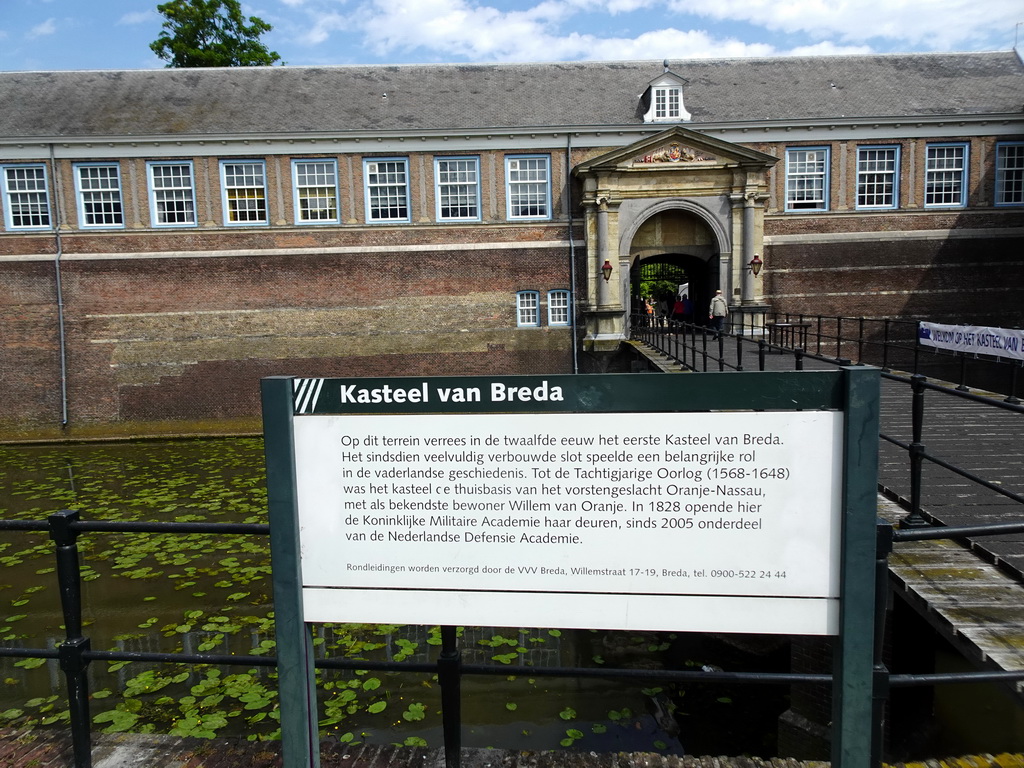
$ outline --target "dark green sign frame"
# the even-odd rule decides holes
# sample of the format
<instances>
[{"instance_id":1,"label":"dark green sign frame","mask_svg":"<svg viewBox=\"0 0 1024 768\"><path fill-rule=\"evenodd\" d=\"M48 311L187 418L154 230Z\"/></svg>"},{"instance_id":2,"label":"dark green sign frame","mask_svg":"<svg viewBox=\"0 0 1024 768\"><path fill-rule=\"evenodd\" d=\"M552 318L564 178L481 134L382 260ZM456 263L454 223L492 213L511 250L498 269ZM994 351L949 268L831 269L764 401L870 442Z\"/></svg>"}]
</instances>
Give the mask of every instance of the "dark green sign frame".
<instances>
[{"instance_id":1,"label":"dark green sign frame","mask_svg":"<svg viewBox=\"0 0 1024 768\"><path fill-rule=\"evenodd\" d=\"M293 419L326 414L693 412L833 410L844 412L839 621L833 680L833 764L838 768L868 768L872 765L875 566L880 375L878 369L852 366L833 371L711 373L683 376L625 374L485 377L435 377L308 379L270 377L261 382L270 523L284 768L319 768L319 736L311 636L304 620L300 562ZM472 389L485 394L480 401L451 403L429 395L443 390ZM494 385L502 396L497 402L489 397ZM562 399L550 398L556 386ZM504 396L514 388L514 400Z\"/></svg>"}]
</instances>

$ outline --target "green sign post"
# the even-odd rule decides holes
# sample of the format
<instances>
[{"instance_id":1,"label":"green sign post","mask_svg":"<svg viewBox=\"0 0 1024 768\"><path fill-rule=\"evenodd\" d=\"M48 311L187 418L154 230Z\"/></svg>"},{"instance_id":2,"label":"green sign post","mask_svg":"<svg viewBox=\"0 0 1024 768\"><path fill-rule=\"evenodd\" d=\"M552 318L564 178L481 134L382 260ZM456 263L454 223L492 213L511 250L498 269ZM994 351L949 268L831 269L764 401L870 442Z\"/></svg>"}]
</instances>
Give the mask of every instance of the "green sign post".
<instances>
[{"instance_id":1,"label":"green sign post","mask_svg":"<svg viewBox=\"0 0 1024 768\"><path fill-rule=\"evenodd\" d=\"M834 682L834 763L845 768L871 764L875 530L879 373L873 369L850 367L828 372L706 374L698 376L627 375L314 379L275 377L262 382L285 768L319 766L315 688L308 622L346 622L772 633L838 636Z\"/></svg>"}]
</instances>

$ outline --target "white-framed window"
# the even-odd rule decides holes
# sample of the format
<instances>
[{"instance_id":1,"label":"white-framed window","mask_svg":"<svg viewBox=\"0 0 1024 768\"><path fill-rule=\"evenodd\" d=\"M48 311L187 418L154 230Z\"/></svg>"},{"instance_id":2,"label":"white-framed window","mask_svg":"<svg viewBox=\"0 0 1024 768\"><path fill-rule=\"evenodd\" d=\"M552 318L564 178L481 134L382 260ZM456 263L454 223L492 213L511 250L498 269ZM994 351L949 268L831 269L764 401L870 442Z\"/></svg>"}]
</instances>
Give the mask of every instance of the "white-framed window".
<instances>
[{"instance_id":1,"label":"white-framed window","mask_svg":"<svg viewBox=\"0 0 1024 768\"><path fill-rule=\"evenodd\" d=\"M858 147L857 164L857 191L856 208L861 209L890 209L898 206L899 194L898 190L900 155L899 146L878 146L876 147Z\"/></svg>"},{"instance_id":2,"label":"white-framed window","mask_svg":"<svg viewBox=\"0 0 1024 768\"><path fill-rule=\"evenodd\" d=\"M80 226L84 228L111 228L124 226L124 219L120 180L119 165L111 164L90 163L74 165L76 190Z\"/></svg>"},{"instance_id":3,"label":"white-framed window","mask_svg":"<svg viewBox=\"0 0 1024 768\"><path fill-rule=\"evenodd\" d=\"M37 229L48 229L52 227L46 167L44 164L20 164L0 166L0 190L2 190L5 227L10 230Z\"/></svg>"},{"instance_id":4,"label":"white-framed window","mask_svg":"<svg viewBox=\"0 0 1024 768\"><path fill-rule=\"evenodd\" d=\"M194 183L193 164L187 161L161 162L153 162L147 163L151 219L153 227L193 226L197 225Z\"/></svg>"},{"instance_id":5,"label":"white-framed window","mask_svg":"<svg viewBox=\"0 0 1024 768\"><path fill-rule=\"evenodd\" d=\"M371 222L410 222L408 160L404 158L384 158L382 159L364 159L364 169L366 208L366 221Z\"/></svg>"},{"instance_id":6,"label":"white-framed window","mask_svg":"<svg viewBox=\"0 0 1024 768\"><path fill-rule=\"evenodd\" d=\"M652 88L653 117L655 121L679 120L681 115L682 93L681 87L675 86L661 86Z\"/></svg>"},{"instance_id":7,"label":"white-framed window","mask_svg":"<svg viewBox=\"0 0 1024 768\"><path fill-rule=\"evenodd\" d=\"M450 221L454 220L475 221L480 220L480 188L479 159L475 157L435 158L435 185L436 215L438 220Z\"/></svg>"},{"instance_id":8,"label":"white-framed window","mask_svg":"<svg viewBox=\"0 0 1024 768\"><path fill-rule=\"evenodd\" d=\"M966 205L967 145L962 143L955 144L934 144L926 146L925 191L925 207L962 207Z\"/></svg>"},{"instance_id":9,"label":"white-framed window","mask_svg":"<svg viewBox=\"0 0 1024 768\"><path fill-rule=\"evenodd\" d=\"M830 150L826 147L801 148L786 149L786 211L828 211L829 165Z\"/></svg>"},{"instance_id":10,"label":"white-framed window","mask_svg":"<svg viewBox=\"0 0 1024 768\"><path fill-rule=\"evenodd\" d=\"M996 192L995 199L996 205L1024 205L1024 142L1006 142L997 144L996 165Z\"/></svg>"},{"instance_id":11,"label":"white-framed window","mask_svg":"<svg viewBox=\"0 0 1024 768\"><path fill-rule=\"evenodd\" d=\"M540 325L540 317L539 292L527 290L517 292L517 326L522 327L536 327Z\"/></svg>"},{"instance_id":12,"label":"white-framed window","mask_svg":"<svg viewBox=\"0 0 1024 768\"><path fill-rule=\"evenodd\" d=\"M567 290L553 290L548 292L547 297L547 317L549 326L568 326L570 323L570 292Z\"/></svg>"},{"instance_id":13,"label":"white-framed window","mask_svg":"<svg viewBox=\"0 0 1024 768\"><path fill-rule=\"evenodd\" d=\"M533 155L531 156L509 156L505 160L506 174L507 213L509 219L551 219L550 155Z\"/></svg>"},{"instance_id":14,"label":"white-framed window","mask_svg":"<svg viewBox=\"0 0 1024 768\"><path fill-rule=\"evenodd\" d=\"M265 162L260 160L222 160L220 165L221 173L224 222L228 225L248 225L269 223L267 201Z\"/></svg>"},{"instance_id":15,"label":"white-framed window","mask_svg":"<svg viewBox=\"0 0 1024 768\"><path fill-rule=\"evenodd\" d=\"M338 223L340 219L337 173L337 162L333 159L303 159L292 161L295 219L297 224L323 224Z\"/></svg>"}]
</instances>

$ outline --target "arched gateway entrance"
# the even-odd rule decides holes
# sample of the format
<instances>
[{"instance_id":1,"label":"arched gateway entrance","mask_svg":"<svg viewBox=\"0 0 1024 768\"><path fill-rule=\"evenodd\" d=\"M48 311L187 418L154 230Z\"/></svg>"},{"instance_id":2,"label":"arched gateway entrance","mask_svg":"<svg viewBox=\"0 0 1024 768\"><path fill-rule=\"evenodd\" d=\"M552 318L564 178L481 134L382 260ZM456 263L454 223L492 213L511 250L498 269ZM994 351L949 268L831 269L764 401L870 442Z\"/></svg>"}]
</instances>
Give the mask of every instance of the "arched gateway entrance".
<instances>
[{"instance_id":1,"label":"arched gateway entrance","mask_svg":"<svg viewBox=\"0 0 1024 768\"><path fill-rule=\"evenodd\" d=\"M694 307L704 307L707 266L701 259L683 254L666 253L635 261L629 272L630 294L630 315L643 314L643 301L668 302L669 312L677 298L685 296L692 302ZM698 312L691 318L700 323L702 315Z\"/></svg>"},{"instance_id":2,"label":"arched gateway entrance","mask_svg":"<svg viewBox=\"0 0 1024 768\"><path fill-rule=\"evenodd\" d=\"M756 253L762 253L764 203L767 199L767 173L777 158L677 127L632 145L578 165L573 171L583 183L587 252L587 294L579 298L586 325L584 348L593 353L615 353L628 334L628 317L648 273L662 272L668 282L684 277L698 317L705 316L714 289L722 288L735 312L765 311L759 281L754 282L745 266Z\"/></svg>"}]
</instances>

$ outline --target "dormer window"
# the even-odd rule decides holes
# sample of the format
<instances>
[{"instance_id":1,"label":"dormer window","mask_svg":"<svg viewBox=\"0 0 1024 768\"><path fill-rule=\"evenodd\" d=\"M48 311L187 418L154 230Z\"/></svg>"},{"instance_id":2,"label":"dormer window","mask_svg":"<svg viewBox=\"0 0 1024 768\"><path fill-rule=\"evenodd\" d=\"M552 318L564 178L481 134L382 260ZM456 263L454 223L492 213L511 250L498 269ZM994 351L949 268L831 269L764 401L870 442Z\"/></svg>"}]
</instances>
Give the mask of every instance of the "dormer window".
<instances>
[{"instance_id":1,"label":"dormer window","mask_svg":"<svg viewBox=\"0 0 1024 768\"><path fill-rule=\"evenodd\" d=\"M681 93L681 88L677 87L658 87L653 90L654 113L653 117L654 121L661 120L679 119L680 115Z\"/></svg>"},{"instance_id":2,"label":"dormer window","mask_svg":"<svg viewBox=\"0 0 1024 768\"><path fill-rule=\"evenodd\" d=\"M659 122L685 122L691 119L690 113L686 111L683 101L683 88L684 80L670 72L666 71L663 75L649 83L647 91L644 95L646 110L644 117L644 123Z\"/></svg>"}]
</instances>

